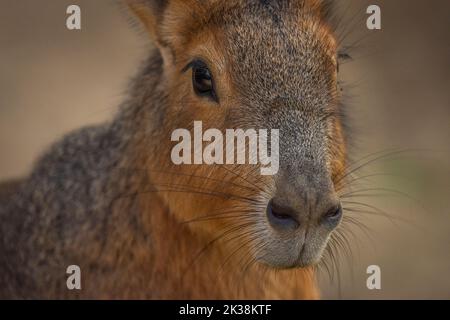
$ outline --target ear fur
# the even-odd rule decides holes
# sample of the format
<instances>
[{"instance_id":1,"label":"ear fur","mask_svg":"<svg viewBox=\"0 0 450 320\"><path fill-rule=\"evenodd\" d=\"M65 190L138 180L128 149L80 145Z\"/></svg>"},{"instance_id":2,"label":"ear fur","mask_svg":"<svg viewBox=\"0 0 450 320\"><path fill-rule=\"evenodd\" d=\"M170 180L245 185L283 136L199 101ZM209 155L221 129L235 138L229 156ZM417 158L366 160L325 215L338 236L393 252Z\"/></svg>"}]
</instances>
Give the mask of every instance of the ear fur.
<instances>
[{"instance_id":1,"label":"ear fur","mask_svg":"<svg viewBox=\"0 0 450 320\"><path fill-rule=\"evenodd\" d=\"M169 1L167 0L125 0L125 2L134 14L136 16L137 16L144 26L149 33L151 38L155 42L158 47L162 46L162 40L160 37L158 27L161 23L161 20L163 16L164 10L167 5Z\"/></svg>"}]
</instances>

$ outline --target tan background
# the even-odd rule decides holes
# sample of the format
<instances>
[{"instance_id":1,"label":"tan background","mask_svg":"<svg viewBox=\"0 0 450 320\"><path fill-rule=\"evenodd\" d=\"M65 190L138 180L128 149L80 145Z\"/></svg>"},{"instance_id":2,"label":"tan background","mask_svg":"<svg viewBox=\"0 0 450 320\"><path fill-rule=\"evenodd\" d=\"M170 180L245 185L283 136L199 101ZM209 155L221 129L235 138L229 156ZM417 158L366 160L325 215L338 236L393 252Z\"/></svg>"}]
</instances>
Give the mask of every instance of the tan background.
<instances>
[{"instance_id":1,"label":"tan background","mask_svg":"<svg viewBox=\"0 0 450 320\"><path fill-rule=\"evenodd\" d=\"M450 2L445 0L421 1L402 0L392 1L370 1L382 7L382 31L368 32L365 28L365 9L370 2L353 0L339 2L351 34L344 43L349 44L362 37L357 49L350 51L355 60L342 66L341 76L347 84L346 99L354 130L352 137L354 148L353 158L357 160L367 154L387 149L410 150L399 159L374 162L365 169L365 173L394 172L407 176L407 180L384 176L379 179L365 180L365 187L394 187L412 195L420 204L401 197L381 197L357 198L388 212L393 220L371 215L351 215L371 228L370 239L361 232L352 227L356 237L350 240L353 256L351 260L344 258L332 281L321 272L321 282L324 298L450 298L450 189L448 181L450 170L449 156L450 116ZM128 81L135 72L149 47L144 35L132 26L129 15L113 0L84 1L48 0L0 0L0 179L22 176L28 172L32 163L45 147L68 131L89 123L96 123L111 117L124 95ZM74 3L82 7L82 31L68 31L65 27L66 7ZM371 264L380 265L382 273L382 290L372 292L366 288L366 267ZM397 217L409 222L396 221Z\"/></svg>"}]
</instances>

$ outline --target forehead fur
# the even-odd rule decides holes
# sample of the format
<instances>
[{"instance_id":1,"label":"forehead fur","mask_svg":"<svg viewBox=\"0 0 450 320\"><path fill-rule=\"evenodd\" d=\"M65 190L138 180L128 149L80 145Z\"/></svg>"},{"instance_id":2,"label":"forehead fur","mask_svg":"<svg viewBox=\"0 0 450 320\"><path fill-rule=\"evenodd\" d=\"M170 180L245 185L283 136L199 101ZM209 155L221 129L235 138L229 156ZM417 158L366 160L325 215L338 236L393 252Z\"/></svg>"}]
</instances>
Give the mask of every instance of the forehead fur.
<instances>
[{"instance_id":1,"label":"forehead fur","mask_svg":"<svg viewBox=\"0 0 450 320\"><path fill-rule=\"evenodd\" d=\"M193 37L204 29L213 25L222 26L232 21L246 24L246 19L261 19L270 18L274 21L279 21L284 20L286 25L289 19L289 22L301 28L305 18L313 19L325 26L330 19L331 5L329 0L229 0L225 1L221 0L172 0L170 1L156 1L164 4L159 5L156 11L160 17L157 20L160 25L160 31L165 39L176 38L181 42L189 41Z\"/></svg>"},{"instance_id":2,"label":"forehead fur","mask_svg":"<svg viewBox=\"0 0 450 320\"><path fill-rule=\"evenodd\" d=\"M209 1L190 0L169 2L164 21L165 38L175 46L174 51L182 53L189 44L195 42L202 33L214 31L211 36L220 40L215 42L226 57L234 83L246 84L245 93L250 96L253 91L260 98L271 99L282 93L290 96L297 95L297 99L313 96L324 99L331 99L331 95L323 95L324 92L332 93L335 84L333 74L335 67L335 59L336 43L332 31L327 23L329 7L327 2L316 0L246 0ZM307 85L314 82L314 86ZM267 96L260 96L263 92Z\"/></svg>"},{"instance_id":3,"label":"forehead fur","mask_svg":"<svg viewBox=\"0 0 450 320\"><path fill-rule=\"evenodd\" d=\"M311 2L315 5L317 1L258 1L256 5L246 7L238 12L225 15L225 49L231 57L230 65L235 69L231 73L239 83L247 83L257 90L257 95L265 94L264 99L283 98L293 98L297 100L314 97L327 97L322 94L334 88L333 76L335 69L335 41L329 28L323 21L319 10L314 6L307 6Z\"/></svg>"}]
</instances>

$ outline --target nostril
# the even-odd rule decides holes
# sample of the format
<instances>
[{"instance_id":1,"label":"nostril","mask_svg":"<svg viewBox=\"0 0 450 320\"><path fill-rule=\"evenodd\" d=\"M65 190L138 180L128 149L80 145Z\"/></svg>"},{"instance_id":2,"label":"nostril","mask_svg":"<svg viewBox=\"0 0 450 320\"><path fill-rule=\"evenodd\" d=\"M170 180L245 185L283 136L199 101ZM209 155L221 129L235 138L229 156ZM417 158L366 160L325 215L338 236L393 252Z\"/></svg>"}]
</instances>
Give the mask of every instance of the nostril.
<instances>
[{"instance_id":1,"label":"nostril","mask_svg":"<svg viewBox=\"0 0 450 320\"><path fill-rule=\"evenodd\" d=\"M341 204L337 204L339 205L335 206L328 210L324 216L324 220L329 222L338 223L342 216L342 208Z\"/></svg>"},{"instance_id":2,"label":"nostril","mask_svg":"<svg viewBox=\"0 0 450 320\"><path fill-rule=\"evenodd\" d=\"M268 219L269 223L275 228L279 230L292 230L296 229L299 225L298 221L295 218L295 213L292 209L288 208L281 207L274 204L273 199L269 201L266 212Z\"/></svg>"},{"instance_id":3,"label":"nostril","mask_svg":"<svg viewBox=\"0 0 450 320\"><path fill-rule=\"evenodd\" d=\"M271 212L274 217L278 219L284 220L285 219L292 219L292 216L291 216L286 213L279 212L278 209L277 209L272 206L271 207Z\"/></svg>"}]
</instances>

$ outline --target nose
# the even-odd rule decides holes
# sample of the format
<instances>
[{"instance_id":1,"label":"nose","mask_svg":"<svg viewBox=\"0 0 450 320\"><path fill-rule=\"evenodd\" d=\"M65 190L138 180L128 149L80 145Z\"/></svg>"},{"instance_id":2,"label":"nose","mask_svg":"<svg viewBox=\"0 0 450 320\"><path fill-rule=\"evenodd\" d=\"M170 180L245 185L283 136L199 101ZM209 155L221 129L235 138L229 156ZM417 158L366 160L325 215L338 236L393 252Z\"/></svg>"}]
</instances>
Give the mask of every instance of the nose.
<instances>
[{"instance_id":1,"label":"nose","mask_svg":"<svg viewBox=\"0 0 450 320\"><path fill-rule=\"evenodd\" d=\"M298 228L309 218L316 219L319 224L332 228L336 227L340 221L342 216L342 207L339 201L335 200L334 201L324 200L325 205L316 205L315 212L307 212L314 206L304 205L306 206L296 207L290 206L286 204L288 202L278 198L272 198L267 205L266 213L268 221L273 228L279 231L292 231Z\"/></svg>"}]
</instances>

